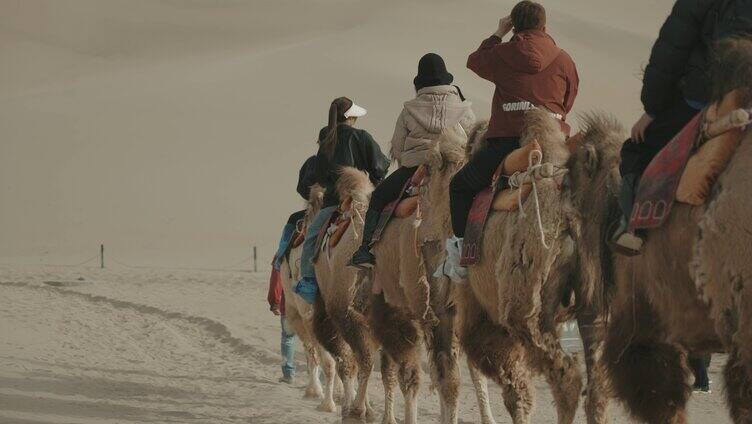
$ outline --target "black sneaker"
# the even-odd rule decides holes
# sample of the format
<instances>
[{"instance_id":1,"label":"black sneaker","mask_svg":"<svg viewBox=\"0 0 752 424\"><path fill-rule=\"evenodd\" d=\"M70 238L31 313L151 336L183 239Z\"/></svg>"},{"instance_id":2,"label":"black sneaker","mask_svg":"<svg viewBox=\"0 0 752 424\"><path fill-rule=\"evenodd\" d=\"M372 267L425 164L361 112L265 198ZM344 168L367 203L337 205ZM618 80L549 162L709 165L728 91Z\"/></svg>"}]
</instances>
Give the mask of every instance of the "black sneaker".
<instances>
[{"instance_id":1,"label":"black sneaker","mask_svg":"<svg viewBox=\"0 0 752 424\"><path fill-rule=\"evenodd\" d=\"M353 255L349 264L347 265L362 269L372 269L375 265L375 257L366 246L361 246Z\"/></svg>"},{"instance_id":2,"label":"black sneaker","mask_svg":"<svg viewBox=\"0 0 752 424\"><path fill-rule=\"evenodd\" d=\"M694 387L693 388L693 393L704 394L712 394L712 392L709 386L696 386Z\"/></svg>"}]
</instances>

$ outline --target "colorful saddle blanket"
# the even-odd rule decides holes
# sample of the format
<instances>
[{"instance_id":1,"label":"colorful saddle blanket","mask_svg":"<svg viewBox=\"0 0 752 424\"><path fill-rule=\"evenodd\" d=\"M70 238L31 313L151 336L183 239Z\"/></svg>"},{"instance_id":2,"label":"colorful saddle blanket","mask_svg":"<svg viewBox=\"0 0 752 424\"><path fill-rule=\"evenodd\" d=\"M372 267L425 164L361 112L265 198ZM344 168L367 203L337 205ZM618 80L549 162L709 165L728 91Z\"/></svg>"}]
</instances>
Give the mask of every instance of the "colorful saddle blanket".
<instances>
[{"instance_id":1,"label":"colorful saddle blanket","mask_svg":"<svg viewBox=\"0 0 752 424\"><path fill-rule=\"evenodd\" d=\"M492 179L491 186L487 187L477 194L473 201L467 221L462 252L461 251L460 265L465 267L476 264L480 258L482 237L486 221L491 210L494 199L497 193L497 183L502 173L503 163L499 165Z\"/></svg>"},{"instance_id":2,"label":"colorful saddle blanket","mask_svg":"<svg viewBox=\"0 0 752 424\"><path fill-rule=\"evenodd\" d=\"M427 176L427 168L420 166L415 172L412 178L403 186L399 198L388 204L382 211L378 223L371 240L371 247L380 240L384 231L392 217L405 218L412 215L418 209L418 204L417 189L425 183Z\"/></svg>"},{"instance_id":3,"label":"colorful saddle blanket","mask_svg":"<svg viewBox=\"0 0 752 424\"><path fill-rule=\"evenodd\" d=\"M698 113L651 161L640 180L629 225L630 230L654 228L661 226L670 213L676 196L676 191L687 163L698 141L702 124L702 113Z\"/></svg>"}]
</instances>

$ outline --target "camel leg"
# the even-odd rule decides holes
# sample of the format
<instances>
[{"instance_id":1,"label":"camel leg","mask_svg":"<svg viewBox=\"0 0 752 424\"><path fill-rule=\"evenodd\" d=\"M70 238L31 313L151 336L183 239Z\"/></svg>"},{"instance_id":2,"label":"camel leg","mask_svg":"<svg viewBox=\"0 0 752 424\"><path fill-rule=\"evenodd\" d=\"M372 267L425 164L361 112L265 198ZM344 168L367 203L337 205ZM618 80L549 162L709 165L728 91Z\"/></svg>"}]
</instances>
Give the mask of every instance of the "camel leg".
<instances>
[{"instance_id":1,"label":"camel leg","mask_svg":"<svg viewBox=\"0 0 752 424\"><path fill-rule=\"evenodd\" d=\"M323 398L323 390L319 376L320 374L320 368L315 349L310 340L304 340L303 342L306 355L308 370L308 375L309 379L304 396L307 399L319 399Z\"/></svg>"},{"instance_id":2,"label":"camel leg","mask_svg":"<svg viewBox=\"0 0 752 424\"><path fill-rule=\"evenodd\" d=\"M681 424L686 422L685 407L691 392L688 382L689 374L686 364L686 353L675 345L664 342L661 335L661 326L659 318L642 294L634 291L631 285L628 293L619 293L616 298L605 341L603 360L608 372L616 396L622 400L633 417L648 424Z\"/></svg>"},{"instance_id":3,"label":"camel leg","mask_svg":"<svg viewBox=\"0 0 752 424\"><path fill-rule=\"evenodd\" d=\"M745 364L741 358L736 347L731 352L724 371L726 387L726 399L730 410L730 414L734 422L738 424L748 424L752 423L752 364Z\"/></svg>"},{"instance_id":4,"label":"camel leg","mask_svg":"<svg viewBox=\"0 0 752 424\"><path fill-rule=\"evenodd\" d=\"M463 310L463 323L461 343L473 368L480 370L483 374L497 382L503 389L504 403L511 417L514 424L529 424L534 400L534 387L532 383L532 378L526 364L525 350L520 341L516 339L505 329L492 323L477 301L472 293L465 293L466 298Z\"/></svg>"},{"instance_id":5,"label":"camel leg","mask_svg":"<svg viewBox=\"0 0 752 424\"><path fill-rule=\"evenodd\" d=\"M391 359L386 352L382 351L381 354L381 366L382 380L385 393L385 399L384 414L382 420L382 424L396 424L396 420L394 414L394 388L397 381L397 368L395 363Z\"/></svg>"},{"instance_id":6,"label":"camel leg","mask_svg":"<svg viewBox=\"0 0 752 424\"><path fill-rule=\"evenodd\" d=\"M417 396L420 374L419 364L420 352L418 348L420 341L420 336L417 326L399 310L386 304L383 295L375 295L372 299L370 320L375 337L381 342L382 348L396 364L398 368L397 375L399 384L405 400L405 424L417 424Z\"/></svg>"},{"instance_id":7,"label":"camel leg","mask_svg":"<svg viewBox=\"0 0 752 424\"><path fill-rule=\"evenodd\" d=\"M349 416L350 409L355 395L355 389L353 385L353 379L357 367L352 351L326 312L324 303L320 296L314 305L314 330L316 337L321 345L333 356L336 363L336 370L343 384L342 407L342 417Z\"/></svg>"},{"instance_id":8,"label":"camel leg","mask_svg":"<svg viewBox=\"0 0 752 424\"><path fill-rule=\"evenodd\" d=\"M583 311L577 315L577 322L583 345L587 375L586 397L584 407L588 424L606 424L608 420L607 412L608 404L607 385L605 373L601 364L600 359L605 331L604 322L595 313L588 311Z\"/></svg>"},{"instance_id":9,"label":"camel leg","mask_svg":"<svg viewBox=\"0 0 752 424\"><path fill-rule=\"evenodd\" d=\"M329 353L319 346L317 350L318 355L324 375L326 379L326 383L322 401L317 409L320 411L329 412L336 412L336 406L334 400L334 393L337 379L336 370L336 362Z\"/></svg>"},{"instance_id":10,"label":"camel leg","mask_svg":"<svg viewBox=\"0 0 752 424\"><path fill-rule=\"evenodd\" d=\"M574 358L566 354L561 347L556 332L550 331L541 332L540 339L541 343L526 342L525 345L532 359L532 365L545 376L550 387L556 405L559 424L569 424L574 421L582 389L582 382L578 363Z\"/></svg>"},{"instance_id":11,"label":"camel leg","mask_svg":"<svg viewBox=\"0 0 752 424\"><path fill-rule=\"evenodd\" d=\"M365 318L362 314L351 308L349 308L346 312L338 315L339 317L336 322L344 338L352 350L357 364L357 388L356 395L349 416L370 421L374 418L374 412L370 404L367 391L370 376L372 372L374 361L374 349L372 341L370 339L370 330Z\"/></svg>"},{"instance_id":12,"label":"camel leg","mask_svg":"<svg viewBox=\"0 0 752 424\"><path fill-rule=\"evenodd\" d=\"M454 310L448 309L439 310L438 319L438 324L425 330L431 334L428 345L434 382L439 392L441 404L441 424L456 424L458 419L457 415L458 407L460 381L457 354L458 348L454 325L455 317Z\"/></svg>"},{"instance_id":13,"label":"camel leg","mask_svg":"<svg viewBox=\"0 0 752 424\"><path fill-rule=\"evenodd\" d=\"M468 358L467 363L469 371L475 390L481 415L481 424L496 424L496 421L494 420L489 399L487 379L485 377L472 363Z\"/></svg>"}]
</instances>

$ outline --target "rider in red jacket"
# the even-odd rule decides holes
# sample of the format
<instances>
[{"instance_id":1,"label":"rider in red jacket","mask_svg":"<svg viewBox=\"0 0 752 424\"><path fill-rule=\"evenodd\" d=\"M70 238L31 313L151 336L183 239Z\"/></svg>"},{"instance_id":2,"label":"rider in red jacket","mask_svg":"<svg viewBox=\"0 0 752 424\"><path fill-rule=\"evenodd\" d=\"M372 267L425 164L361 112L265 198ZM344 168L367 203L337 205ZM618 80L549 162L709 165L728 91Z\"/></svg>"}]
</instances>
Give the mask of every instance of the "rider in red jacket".
<instances>
[{"instance_id":1,"label":"rider in red jacket","mask_svg":"<svg viewBox=\"0 0 752 424\"><path fill-rule=\"evenodd\" d=\"M519 147L525 112L532 109L545 109L560 122L562 129L567 136L571 130L565 120L573 105L577 94L579 81L575 64L569 55L559 47L546 32L546 11L540 4L529 1L522 1L513 8L510 16L501 19L496 33L482 42L479 48L468 57L467 67L481 77L494 83L495 87L486 145L472 157L469 161L454 177L450 185L450 204L454 237L447 240L447 260L439 272L448 275L454 282L463 282L467 270L458 265L468 216L475 196L491 184L492 176L507 155ZM513 30L513 35L508 42L503 42L502 38Z\"/></svg>"}]
</instances>

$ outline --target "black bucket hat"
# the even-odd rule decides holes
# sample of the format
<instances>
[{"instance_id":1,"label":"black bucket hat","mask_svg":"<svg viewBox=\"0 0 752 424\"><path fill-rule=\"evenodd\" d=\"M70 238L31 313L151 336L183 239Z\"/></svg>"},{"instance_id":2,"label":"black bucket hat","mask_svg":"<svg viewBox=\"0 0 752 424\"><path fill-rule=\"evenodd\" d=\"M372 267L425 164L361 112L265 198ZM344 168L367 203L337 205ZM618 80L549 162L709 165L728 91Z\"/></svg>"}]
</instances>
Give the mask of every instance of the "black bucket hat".
<instances>
[{"instance_id":1,"label":"black bucket hat","mask_svg":"<svg viewBox=\"0 0 752 424\"><path fill-rule=\"evenodd\" d=\"M428 53L421 58L418 65L418 73L414 80L415 89L419 90L426 87L441 85L450 85L453 81L453 76L451 73L447 72L444 60L438 54L432 53Z\"/></svg>"}]
</instances>

